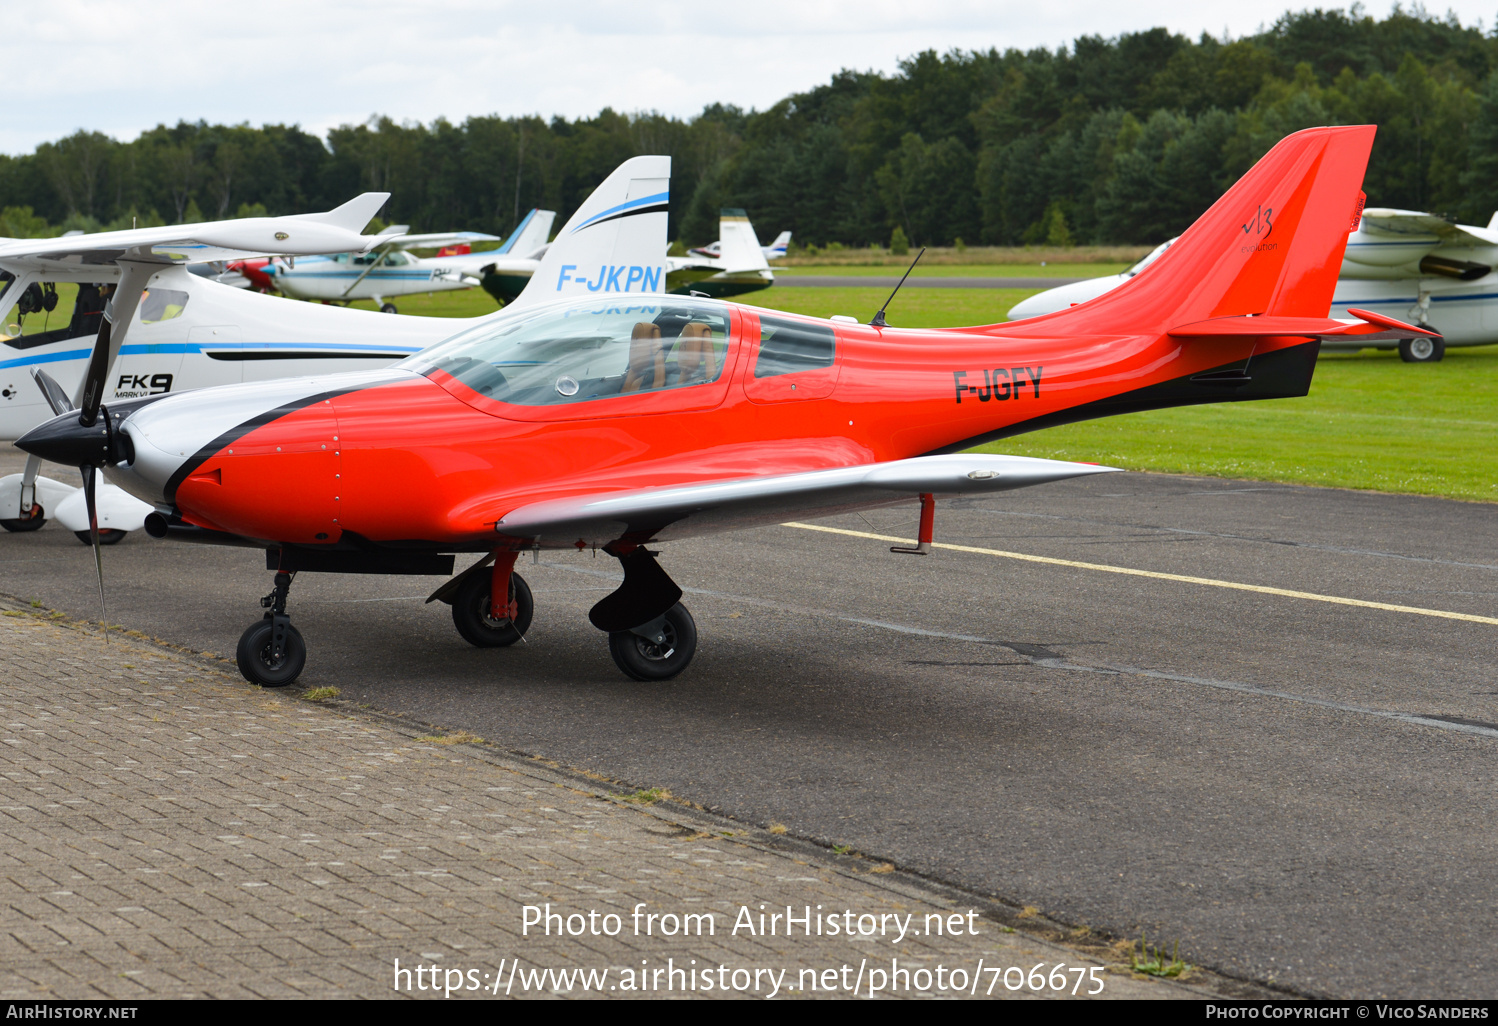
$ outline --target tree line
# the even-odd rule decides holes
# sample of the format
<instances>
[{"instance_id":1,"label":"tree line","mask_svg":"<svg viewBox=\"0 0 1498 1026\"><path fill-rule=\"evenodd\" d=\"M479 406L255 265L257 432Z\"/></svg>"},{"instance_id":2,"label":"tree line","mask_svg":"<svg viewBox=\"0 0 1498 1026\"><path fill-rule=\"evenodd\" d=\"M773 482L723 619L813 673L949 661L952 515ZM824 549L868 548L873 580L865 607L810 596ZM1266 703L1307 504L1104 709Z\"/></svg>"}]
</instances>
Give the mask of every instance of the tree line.
<instances>
[{"instance_id":1,"label":"tree line","mask_svg":"<svg viewBox=\"0 0 1498 1026\"><path fill-rule=\"evenodd\" d=\"M719 208L745 207L763 237L790 228L802 244L886 245L896 228L914 244L1145 244L1177 234L1283 135L1312 125L1374 123L1379 127L1365 185L1370 204L1432 210L1484 225L1498 205L1498 38L1416 7L1376 19L1356 7L1286 13L1265 31L1241 39L1189 38L1158 28L1108 39L1086 35L1059 49L923 52L902 62L894 74L848 71L759 112L716 103L690 119L604 110L594 118L470 117L460 123L398 124L387 117L335 128L323 140L295 126L161 125L126 143L86 129L17 156L0 156L0 236L36 236L61 231L327 209L366 189L393 193L382 218L421 230L471 229L503 234L531 207L555 209L564 219L620 161L640 153L673 156L672 238L696 245L715 239Z\"/></svg>"}]
</instances>

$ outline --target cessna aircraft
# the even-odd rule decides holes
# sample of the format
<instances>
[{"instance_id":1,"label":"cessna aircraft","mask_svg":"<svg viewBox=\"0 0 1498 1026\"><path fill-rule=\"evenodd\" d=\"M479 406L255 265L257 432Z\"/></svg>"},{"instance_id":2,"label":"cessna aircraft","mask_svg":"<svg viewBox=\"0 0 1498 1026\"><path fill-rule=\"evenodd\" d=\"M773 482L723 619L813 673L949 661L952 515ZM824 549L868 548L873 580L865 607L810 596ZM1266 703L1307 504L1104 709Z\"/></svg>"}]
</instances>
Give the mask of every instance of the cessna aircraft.
<instances>
[{"instance_id":1,"label":"cessna aircraft","mask_svg":"<svg viewBox=\"0 0 1498 1026\"><path fill-rule=\"evenodd\" d=\"M345 253L302 259L274 260L264 269L282 293L295 298L345 303L372 298L384 313L398 313L397 307L387 297L470 288L480 284L486 274L513 274L523 270L523 278L508 299L517 297L545 250L555 215L552 211L532 210L504 243L493 251L423 259L409 252L413 248L433 248L500 240L496 237L475 232L394 234L369 254Z\"/></svg>"},{"instance_id":2,"label":"cessna aircraft","mask_svg":"<svg viewBox=\"0 0 1498 1026\"><path fill-rule=\"evenodd\" d=\"M1485 228L1460 224L1439 215L1387 208L1367 208L1349 238L1330 310L1333 317L1348 319L1352 307L1375 309L1403 317L1435 333L1371 341L1327 339L1322 348L1328 350L1355 351L1360 348L1397 349L1404 362L1440 362L1447 348L1498 344L1498 213ZM1176 240L1169 240L1124 273L1065 285L1027 298L1009 311L1011 320L1037 316L1089 301L1139 274Z\"/></svg>"},{"instance_id":3,"label":"cessna aircraft","mask_svg":"<svg viewBox=\"0 0 1498 1026\"><path fill-rule=\"evenodd\" d=\"M189 272L184 264L227 257L218 243L263 229L282 253L308 254L323 246L335 251L380 246L387 237L356 234L389 196L370 192L331 212L297 217L226 221L49 239L0 242L0 279L9 284L0 297L0 324L15 310L31 318L57 311L62 326L40 332L0 335L0 438L13 439L59 412L58 401L78 403L87 360L109 308L126 311L112 337L118 353L100 400L110 403L216 385L385 366L461 330L508 313L503 310L483 318L386 317L370 312L286 301L217 283ZM595 293L663 291L666 231L654 234L594 232L560 236L537 267L553 267L509 308L519 311L547 296L589 293L588 282L598 283ZM627 160L589 196L583 210L666 206L669 187L670 159L652 157ZM30 460L25 474L0 478L0 527L12 532L38 529L75 488L37 476L40 460ZM107 485L96 500L110 544L141 525L150 508ZM116 284L146 246L141 273L149 273L149 285L122 309ZM43 368L59 385L54 395L27 379ZM58 304L58 286L77 291L66 318ZM309 233L302 224L341 224L340 235ZM544 210L527 222L549 232L549 218Z\"/></svg>"},{"instance_id":4,"label":"cessna aircraft","mask_svg":"<svg viewBox=\"0 0 1498 1026\"><path fill-rule=\"evenodd\" d=\"M287 685L305 665L306 645L286 613L290 584L297 571L451 575L457 553L486 554L430 596L451 604L455 627L473 645L502 648L522 638L535 614L530 590L513 568L521 551L602 549L623 565L624 582L589 612L618 666L634 680L669 680L689 665L696 648L695 623L651 546L697 535L919 500L923 512L918 551L928 547L935 496L994 492L1110 470L1087 464L961 453L974 444L1051 425L1147 408L1306 395L1321 339L1429 334L1375 313L1354 310L1356 325L1325 318L1350 226L1361 211L1360 187L1375 128L1359 126L1304 130L1281 141L1156 261L1156 269L1081 307L1017 323L940 331L889 328L882 308L868 326L790 315L692 296L580 297L479 324L389 369L209 389L100 406L112 341L102 332L91 361L81 411L62 414L18 440L26 452L105 474L156 509L146 524L153 535L264 548L275 585L236 649L241 673L261 686ZM562 233L662 230L663 203L617 212L581 209ZM1276 210L1272 240L1267 219L1245 239L1240 226L1266 207ZM543 272L560 290L571 269L552 264Z\"/></svg>"}]
</instances>

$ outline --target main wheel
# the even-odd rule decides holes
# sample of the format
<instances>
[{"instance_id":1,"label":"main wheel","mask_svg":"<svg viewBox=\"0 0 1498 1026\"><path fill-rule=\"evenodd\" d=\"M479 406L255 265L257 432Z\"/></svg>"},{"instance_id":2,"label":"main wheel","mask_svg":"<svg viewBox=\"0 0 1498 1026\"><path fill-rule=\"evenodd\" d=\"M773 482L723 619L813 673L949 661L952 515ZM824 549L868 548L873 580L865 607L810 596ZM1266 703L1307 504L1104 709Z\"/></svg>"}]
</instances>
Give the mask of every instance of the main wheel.
<instances>
[{"instance_id":1,"label":"main wheel","mask_svg":"<svg viewBox=\"0 0 1498 1026\"><path fill-rule=\"evenodd\" d=\"M100 528L99 533L100 545L115 545L124 539L128 532L122 530L105 528ZM87 546L92 546L90 531L75 531L75 535L81 543Z\"/></svg>"},{"instance_id":2,"label":"main wheel","mask_svg":"<svg viewBox=\"0 0 1498 1026\"><path fill-rule=\"evenodd\" d=\"M1445 344L1444 339L1425 336L1401 339L1398 344L1398 349L1401 360L1405 362L1439 362L1444 358Z\"/></svg>"},{"instance_id":3,"label":"main wheel","mask_svg":"<svg viewBox=\"0 0 1498 1026\"><path fill-rule=\"evenodd\" d=\"M638 681L663 681L673 678L682 672L693 658L697 642L694 619L686 608L679 602L664 614L663 641L659 643L629 631L610 632L609 637L610 653L618 666L627 676Z\"/></svg>"},{"instance_id":4,"label":"main wheel","mask_svg":"<svg viewBox=\"0 0 1498 1026\"><path fill-rule=\"evenodd\" d=\"M380 312L388 314L394 314L398 313L397 307L392 303L386 302L381 305Z\"/></svg>"},{"instance_id":5,"label":"main wheel","mask_svg":"<svg viewBox=\"0 0 1498 1026\"><path fill-rule=\"evenodd\" d=\"M512 619L496 620L491 615L490 597L492 588L492 572L480 572L469 578L459 589L452 604L452 614L455 627L463 638L478 648L509 646L519 640L527 631L533 617L533 598L528 585L519 574L511 572L509 600L517 607Z\"/></svg>"},{"instance_id":6,"label":"main wheel","mask_svg":"<svg viewBox=\"0 0 1498 1026\"><path fill-rule=\"evenodd\" d=\"M236 652L236 661L241 673L249 682L265 687L281 687L292 683L304 668L306 659L306 645L296 627L287 624L282 656L279 660L272 656L273 623L268 616L250 626L241 637Z\"/></svg>"},{"instance_id":7,"label":"main wheel","mask_svg":"<svg viewBox=\"0 0 1498 1026\"><path fill-rule=\"evenodd\" d=\"M9 532L23 533L38 530L46 523L45 511L40 504L33 504L32 508L27 514L20 518L0 519L0 527Z\"/></svg>"}]
</instances>

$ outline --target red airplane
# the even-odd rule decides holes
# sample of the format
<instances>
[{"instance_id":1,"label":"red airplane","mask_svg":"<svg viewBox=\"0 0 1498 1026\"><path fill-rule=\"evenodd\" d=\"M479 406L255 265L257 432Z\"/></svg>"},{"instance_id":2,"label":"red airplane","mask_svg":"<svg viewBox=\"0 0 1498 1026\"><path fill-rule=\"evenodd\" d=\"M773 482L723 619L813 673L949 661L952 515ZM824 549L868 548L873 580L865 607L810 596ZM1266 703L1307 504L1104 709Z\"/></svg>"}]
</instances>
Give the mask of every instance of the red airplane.
<instances>
[{"instance_id":1,"label":"red airplane","mask_svg":"<svg viewBox=\"0 0 1498 1026\"><path fill-rule=\"evenodd\" d=\"M525 634L534 613L530 590L513 567L523 550L600 548L621 561L625 580L589 612L621 670L637 680L668 680L687 666L696 648L695 624L650 546L689 536L921 500L921 543L930 542L933 496L998 491L1110 469L1091 465L961 453L975 444L1051 425L1152 408L1306 395L1324 336L1418 336L1422 329L1358 310L1352 322L1327 318L1347 236L1361 215L1361 184L1375 129L1363 126L1308 129L1282 140L1145 272L1090 303L1032 320L961 329L909 330L887 327L882 309L870 325L791 315L695 297L629 295L564 301L493 318L384 371L214 388L61 415L18 441L21 449L56 461L103 469L112 481L158 507L147 526L154 535L263 547L276 580L264 616L241 637L237 660L247 679L266 686L286 685L303 669L307 648L285 612L295 572L451 574L457 552L488 556L438 589L463 637L476 646L508 646ZM599 214L576 230L631 214Z\"/></svg>"}]
</instances>

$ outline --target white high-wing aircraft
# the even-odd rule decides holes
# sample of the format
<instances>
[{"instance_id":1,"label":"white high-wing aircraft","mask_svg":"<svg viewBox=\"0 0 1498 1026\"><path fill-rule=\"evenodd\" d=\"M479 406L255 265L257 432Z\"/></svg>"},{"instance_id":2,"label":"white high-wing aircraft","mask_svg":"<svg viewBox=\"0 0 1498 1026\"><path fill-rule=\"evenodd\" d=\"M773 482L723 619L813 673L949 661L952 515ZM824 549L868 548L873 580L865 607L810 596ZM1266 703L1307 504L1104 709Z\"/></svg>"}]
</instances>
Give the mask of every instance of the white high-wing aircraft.
<instances>
[{"instance_id":1,"label":"white high-wing aircraft","mask_svg":"<svg viewBox=\"0 0 1498 1026\"><path fill-rule=\"evenodd\" d=\"M774 275L768 264L766 247L761 247L744 209L724 208L720 214L720 239L711 246L691 251L684 257L667 257L667 291L676 294L696 293L714 298L724 298L767 288L774 284ZM790 233L783 231L782 235L788 244ZM707 255L715 246L717 255Z\"/></svg>"},{"instance_id":2,"label":"white high-wing aircraft","mask_svg":"<svg viewBox=\"0 0 1498 1026\"><path fill-rule=\"evenodd\" d=\"M421 259L408 251L414 248L431 248L488 241L499 241L498 237L474 232L394 234L370 253L342 253L309 258L273 261L265 270L282 292L294 298L343 303L372 298L384 313L397 313L397 307L387 298L419 293L471 288L479 284L486 273L524 273L508 300L518 296L544 253L556 212L532 210L506 241L493 251Z\"/></svg>"},{"instance_id":3,"label":"white high-wing aircraft","mask_svg":"<svg viewBox=\"0 0 1498 1026\"><path fill-rule=\"evenodd\" d=\"M477 324L515 315L545 301L596 294L601 301L664 290L670 157L640 156L622 163L579 208L547 251L519 297L504 309L480 318L391 317L360 310L289 301L214 282L189 272L183 264L261 256L370 250L388 237L357 234L389 195L371 192L325 214L227 221L50 239L0 241L0 271L9 284L0 295L0 325L25 297L27 309L58 283L79 283L71 318L56 330L0 336L0 439L13 439L53 416L57 403L82 405L78 393L101 324L111 327L104 404L213 385L379 368ZM28 461L26 473L0 479L0 525L10 531L35 529L73 489L62 483L37 480L38 462ZM149 509L141 507L106 524L124 532L138 528ZM101 524L105 522L112 486L102 486L98 498ZM50 396L34 373L42 370L55 384Z\"/></svg>"},{"instance_id":4,"label":"white high-wing aircraft","mask_svg":"<svg viewBox=\"0 0 1498 1026\"><path fill-rule=\"evenodd\" d=\"M1348 307L1372 309L1439 332L1439 338L1391 339L1367 343L1368 348L1397 349L1404 362L1435 362L1442 359L1447 348L1487 345L1498 342L1498 212L1486 228L1460 224L1435 214L1388 208L1365 208L1357 230L1350 234L1329 316L1352 320ZM1172 238L1125 273L1077 282L1031 296L1010 310L1010 320L1034 317L1079 304L1109 291L1140 272L1174 242ZM1336 339L1325 339L1321 347L1326 351L1337 351Z\"/></svg>"}]
</instances>

